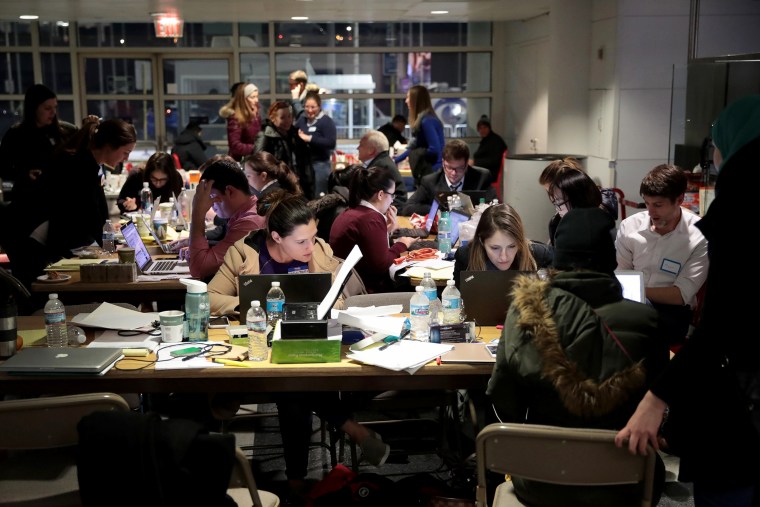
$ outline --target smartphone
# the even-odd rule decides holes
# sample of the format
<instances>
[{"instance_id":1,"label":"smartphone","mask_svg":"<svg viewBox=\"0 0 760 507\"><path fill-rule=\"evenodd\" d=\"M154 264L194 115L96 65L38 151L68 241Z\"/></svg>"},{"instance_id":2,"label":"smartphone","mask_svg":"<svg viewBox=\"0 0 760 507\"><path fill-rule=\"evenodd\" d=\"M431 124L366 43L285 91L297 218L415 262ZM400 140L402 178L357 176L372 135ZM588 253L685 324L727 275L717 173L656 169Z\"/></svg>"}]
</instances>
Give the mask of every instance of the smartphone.
<instances>
[{"instance_id":1,"label":"smartphone","mask_svg":"<svg viewBox=\"0 0 760 507\"><path fill-rule=\"evenodd\" d=\"M209 327L214 329L219 328L227 328L230 324L228 317L224 316L219 316L217 317L211 317L209 321Z\"/></svg>"},{"instance_id":2,"label":"smartphone","mask_svg":"<svg viewBox=\"0 0 760 507\"><path fill-rule=\"evenodd\" d=\"M169 351L172 357L179 357L192 355L197 354L201 352L201 347L187 347L185 348L177 349Z\"/></svg>"},{"instance_id":3,"label":"smartphone","mask_svg":"<svg viewBox=\"0 0 760 507\"><path fill-rule=\"evenodd\" d=\"M498 346L497 342L493 344L490 343L485 345L492 357L496 357L497 350Z\"/></svg>"}]
</instances>

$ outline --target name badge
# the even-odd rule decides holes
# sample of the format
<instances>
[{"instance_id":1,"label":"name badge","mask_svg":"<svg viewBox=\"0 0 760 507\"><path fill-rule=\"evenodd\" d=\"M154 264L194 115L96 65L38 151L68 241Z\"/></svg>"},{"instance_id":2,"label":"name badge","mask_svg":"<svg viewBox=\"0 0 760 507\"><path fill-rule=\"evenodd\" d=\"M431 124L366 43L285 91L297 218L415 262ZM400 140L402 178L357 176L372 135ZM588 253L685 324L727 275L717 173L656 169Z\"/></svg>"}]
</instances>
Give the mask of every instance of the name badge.
<instances>
[{"instance_id":1,"label":"name badge","mask_svg":"<svg viewBox=\"0 0 760 507\"><path fill-rule=\"evenodd\" d=\"M673 260L667 259L663 259L660 269L665 272L675 275L679 274L682 265L678 262Z\"/></svg>"},{"instance_id":2,"label":"name badge","mask_svg":"<svg viewBox=\"0 0 760 507\"><path fill-rule=\"evenodd\" d=\"M316 132L316 126L312 126L308 128L308 132Z\"/></svg>"}]
</instances>

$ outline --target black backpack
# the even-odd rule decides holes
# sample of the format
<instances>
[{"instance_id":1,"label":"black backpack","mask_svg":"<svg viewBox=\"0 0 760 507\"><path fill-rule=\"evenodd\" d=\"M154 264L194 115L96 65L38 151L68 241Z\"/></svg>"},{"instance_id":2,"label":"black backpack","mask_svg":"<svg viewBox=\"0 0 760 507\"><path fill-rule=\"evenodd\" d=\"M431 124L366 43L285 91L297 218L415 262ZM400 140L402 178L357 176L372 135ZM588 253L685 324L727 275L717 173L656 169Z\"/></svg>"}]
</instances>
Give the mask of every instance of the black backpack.
<instances>
[{"instance_id":1,"label":"black backpack","mask_svg":"<svg viewBox=\"0 0 760 507\"><path fill-rule=\"evenodd\" d=\"M142 414L131 412L96 412L83 418L78 425L79 441L77 457L78 477L81 499L83 507L108 505L114 507L139 505L160 507L198 505L213 507L236 506L235 502L226 495L234 462L235 444L234 435L209 434L200 424L185 419L163 420L156 414Z\"/></svg>"}]
</instances>

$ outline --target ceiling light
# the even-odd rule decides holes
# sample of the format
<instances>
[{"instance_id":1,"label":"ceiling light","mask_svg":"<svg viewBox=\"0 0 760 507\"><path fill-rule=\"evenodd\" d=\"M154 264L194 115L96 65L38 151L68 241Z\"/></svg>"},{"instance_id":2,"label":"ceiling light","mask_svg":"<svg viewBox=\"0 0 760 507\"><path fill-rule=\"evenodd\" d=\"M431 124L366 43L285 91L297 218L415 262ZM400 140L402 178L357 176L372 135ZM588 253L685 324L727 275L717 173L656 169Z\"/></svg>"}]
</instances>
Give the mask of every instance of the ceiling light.
<instances>
[{"instance_id":1,"label":"ceiling light","mask_svg":"<svg viewBox=\"0 0 760 507\"><path fill-rule=\"evenodd\" d=\"M35 20L39 19L39 16L37 15L21 15L20 14L19 19L26 20Z\"/></svg>"},{"instance_id":2,"label":"ceiling light","mask_svg":"<svg viewBox=\"0 0 760 507\"><path fill-rule=\"evenodd\" d=\"M306 20L310 19L306 16L295 16L291 17L291 20L298 21L302 20Z\"/></svg>"},{"instance_id":3,"label":"ceiling light","mask_svg":"<svg viewBox=\"0 0 760 507\"><path fill-rule=\"evenodd\" d=\"M434 15L448 14L450 12L447 10L434 10L430 12Z\"/></svg>"},{"instance_id":4,"label":"ceiling light","mask_svg":"<svg viewBox=\"0 0 760 507\"><path fill-rule=\"evenodd\" d=\"M69 22L65 21L57 21L56 24L57 27L67 27L69 26Z\"/></svg>"}]
</instances>

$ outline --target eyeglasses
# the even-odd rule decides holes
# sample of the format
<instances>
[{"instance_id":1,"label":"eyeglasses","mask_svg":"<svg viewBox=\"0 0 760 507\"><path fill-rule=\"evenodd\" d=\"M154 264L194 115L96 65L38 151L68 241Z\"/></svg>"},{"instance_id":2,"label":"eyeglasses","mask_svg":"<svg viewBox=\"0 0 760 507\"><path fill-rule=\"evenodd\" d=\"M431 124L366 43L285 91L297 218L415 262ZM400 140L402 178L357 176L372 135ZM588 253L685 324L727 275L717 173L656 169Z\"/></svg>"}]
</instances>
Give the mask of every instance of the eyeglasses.
<instances>
[{"instance_id":1,"label":"eyeglasses","mask_svg":"<svg viewBox=\"0 0 760 507\"><path fill-rule=\"evenodd\" d=\"M462 165L458 167L454 167L449 165L446 161L443 161L442 164L443 168L448 171L458 173L462 173L466 171L467 167L467 162Z\"/></svg>"},{"instance_id":2,"label":"eyeglasses","mask_svg":"<svg viewBox=\"0 0 760 507\"><path fill-rule=\"evenodd\" d=\"M566 206L568 202L566 200L564 201L558 201L554 199L550 199L555 208L555 210L559 212L563 206Z\"/></svg>"},{"instance_id":3,"label":"eyeglasses","mask_svg":"<svg viewBox=\"0 0 760 507\"><path fill-rule=\"evenodd\" d=\"M392 198L394 198L396 194L394 193L396 192L390 192L383 190L384 193Z\"/></svg>"}]
</instances>

